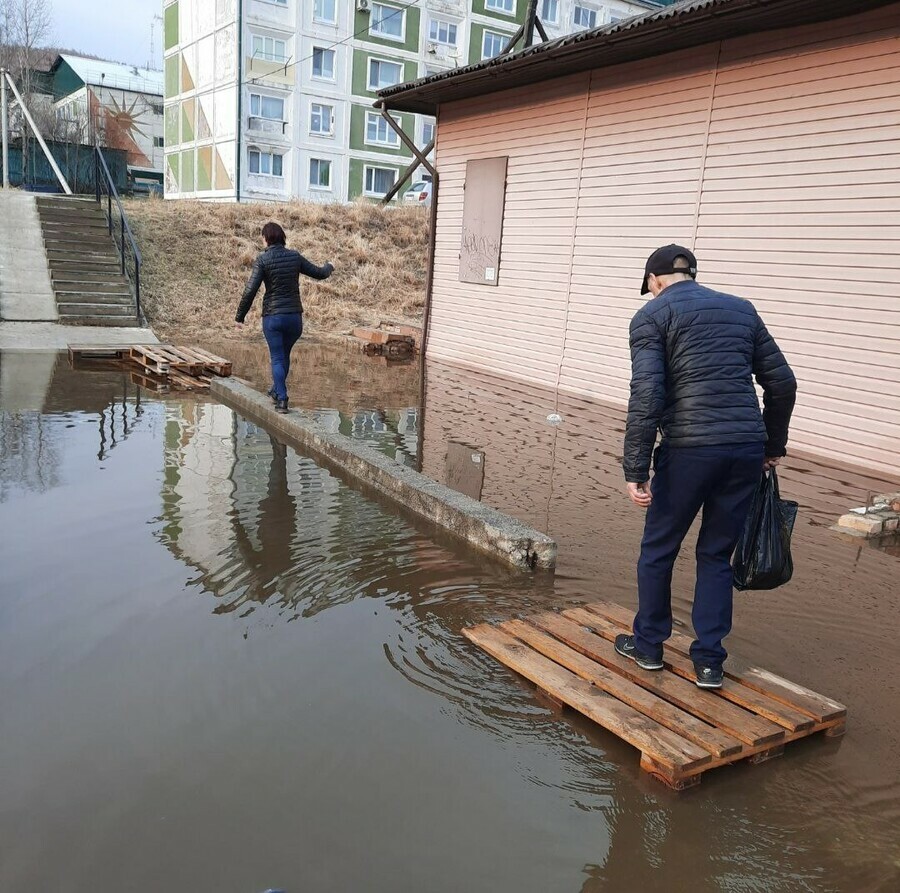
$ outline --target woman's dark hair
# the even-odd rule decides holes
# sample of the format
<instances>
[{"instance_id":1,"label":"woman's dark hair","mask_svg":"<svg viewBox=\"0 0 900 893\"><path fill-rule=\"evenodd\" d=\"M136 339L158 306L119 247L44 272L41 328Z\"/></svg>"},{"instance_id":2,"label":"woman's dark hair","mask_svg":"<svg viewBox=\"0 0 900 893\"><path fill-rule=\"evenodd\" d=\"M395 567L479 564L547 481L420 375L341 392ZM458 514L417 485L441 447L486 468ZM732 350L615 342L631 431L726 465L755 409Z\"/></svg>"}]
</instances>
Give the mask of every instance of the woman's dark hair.
<instances>
[{"instance_id":1,"label":"woman's dark hair","mask_svg":"<svg viewBox=\"0 0 900 893\"><path fill-rule=\"evenodd\" d=\"M280 225L274 222L268 222L262 228L262 236L270 246L276 244L286 245L286 236L284 230Z\"/></svg>"}]
</instances>

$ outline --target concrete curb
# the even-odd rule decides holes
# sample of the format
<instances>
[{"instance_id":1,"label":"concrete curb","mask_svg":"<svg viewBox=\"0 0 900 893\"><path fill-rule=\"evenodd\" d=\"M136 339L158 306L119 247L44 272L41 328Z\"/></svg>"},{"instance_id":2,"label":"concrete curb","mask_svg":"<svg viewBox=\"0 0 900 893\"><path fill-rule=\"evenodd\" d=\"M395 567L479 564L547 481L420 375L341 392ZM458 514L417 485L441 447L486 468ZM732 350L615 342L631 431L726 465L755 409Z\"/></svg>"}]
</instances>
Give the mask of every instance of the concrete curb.
<instances>
[{"instance_id":1,"label":"concrete curb","mask_svg":"<svg viewBox=\"0 0 900 893\"><path fill-rule=\"evenodd\" d=\"M227 405L289 439L326 466L344 471L354 479L377 490L410 512L433 523L474 547L523 570L555 567L558 546L554 540L513 518L432 480L365 445L345 436L328 432L306 413L295 410L286 415L276 413L269 398L236 378L213 378L210 393Z\"/></svg>"}]
</instances>

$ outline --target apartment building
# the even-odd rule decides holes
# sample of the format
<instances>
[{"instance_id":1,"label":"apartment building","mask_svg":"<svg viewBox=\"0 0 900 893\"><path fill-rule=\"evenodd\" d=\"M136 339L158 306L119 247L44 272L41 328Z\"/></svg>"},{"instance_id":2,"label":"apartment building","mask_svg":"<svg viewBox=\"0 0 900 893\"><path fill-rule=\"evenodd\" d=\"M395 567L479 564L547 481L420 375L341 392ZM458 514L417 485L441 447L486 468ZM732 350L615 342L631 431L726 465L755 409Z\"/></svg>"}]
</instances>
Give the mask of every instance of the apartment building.
<instances>
[{"instance_id":1,"label":"apartment building","mask_svg":"<svg viewBox=\"0 0 900 893\"><path fill-rule=\"evenodd\" d=\"M527 0L418 0L414 2L358 0L165 0L165 185L167 198L198 198L227 201L284 201L294 198L329 201L384 197L414 157L373 105L378 90L495 56L503 50L526 16ZM539 0L538 11L550 37L600 26L662 5L641 0ZM395 117L420 148L428 144L434 133L434 118L404 113Z\"/></svg>"}]
</instances>

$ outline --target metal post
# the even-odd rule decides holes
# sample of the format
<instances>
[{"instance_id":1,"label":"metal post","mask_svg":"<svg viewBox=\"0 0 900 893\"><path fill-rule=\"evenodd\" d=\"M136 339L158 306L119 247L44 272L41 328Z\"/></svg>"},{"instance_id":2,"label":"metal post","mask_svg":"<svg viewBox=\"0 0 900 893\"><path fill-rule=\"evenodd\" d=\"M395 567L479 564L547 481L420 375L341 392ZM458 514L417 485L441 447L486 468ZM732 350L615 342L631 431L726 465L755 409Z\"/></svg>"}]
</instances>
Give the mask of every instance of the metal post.
<instances>
[{"instance_id":1,"label":"metal post","mask_svg":"<svg viewBox=\"0 0 900 893\"><path fill-rule=\"evenodd\" d=\"M124 211L120 210L120 233L121 245L120 249L121 253L121 270L123 277L126 272L125 247L126 249L125 240L125 232Z\"/></svg>"},{"instance_id":2,"label":"metal post","mask_svg":"<svg viewBox=\"0 0 900 893\"><path fill-rule=\"evenodd\" d=\"M47 146L28 110L13 80L7 71L5 77L20 107L25 118L43 151L66 195L72 195L72 191Z\"/></svg>"},{"instance_id":3,"label":"metal post","mask_svg":"<svg viewBox=\"0 0 900 893\"><path fill-rule=\"evenodd\" d=\"M6 77L6 69L0 68L0 130L2 130L2 167L3 171L2 180L3 189L7 189L10 187L9 176L9 153L8 140L9 122Z\"/></svg>"}]
</instances>

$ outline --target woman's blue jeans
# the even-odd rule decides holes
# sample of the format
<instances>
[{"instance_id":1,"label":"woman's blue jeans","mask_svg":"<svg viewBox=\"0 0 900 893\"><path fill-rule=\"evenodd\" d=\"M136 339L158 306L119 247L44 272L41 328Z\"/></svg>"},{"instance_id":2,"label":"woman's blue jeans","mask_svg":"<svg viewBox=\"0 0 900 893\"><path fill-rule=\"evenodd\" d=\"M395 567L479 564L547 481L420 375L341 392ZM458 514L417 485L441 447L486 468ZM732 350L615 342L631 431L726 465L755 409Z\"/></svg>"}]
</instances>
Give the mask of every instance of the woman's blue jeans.
<instances>
[{"instance_id":1,"label":"woman's blue jeans","mask_svg":"<svg viewBox=\"0 0 900 893\"><path fill-rule=\"evenodd\" d=\"M264 316L262 321L264 335L269 349L275 397L280 400L287 399L286 381L290 368L290 352L297 340L301 337L303 328L302 313L288 313L286 314L275 314Z\"/></svg>"}]
</instances>

